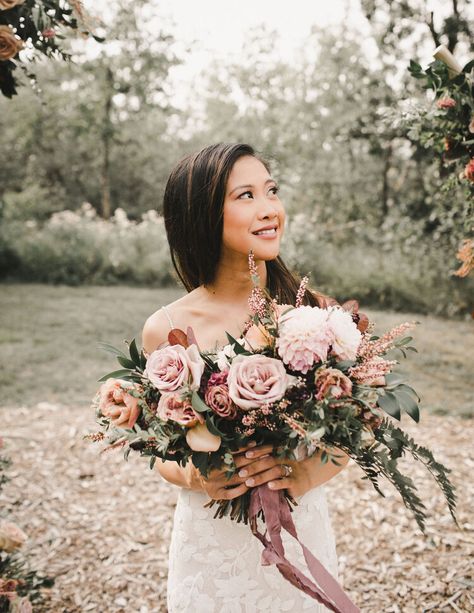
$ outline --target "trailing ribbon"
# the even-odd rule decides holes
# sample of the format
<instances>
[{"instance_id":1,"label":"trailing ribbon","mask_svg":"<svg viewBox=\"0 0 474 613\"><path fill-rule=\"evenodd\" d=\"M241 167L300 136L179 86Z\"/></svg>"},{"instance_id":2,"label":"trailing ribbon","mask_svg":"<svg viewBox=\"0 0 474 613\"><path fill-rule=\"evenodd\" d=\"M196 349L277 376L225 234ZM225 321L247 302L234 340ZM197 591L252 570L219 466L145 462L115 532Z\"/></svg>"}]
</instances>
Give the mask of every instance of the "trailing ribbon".
<instances>
[{"instance_id":1,"label":"trailing ribbon","mask_svg":"<svg viewBox=\"0 0 474 613\"><path fill-rule=\"evenodd\" d=\"M336 613L360 613L360 609L351 601L337 581L298 538L295 526L292 519L289 505L282 490L271 491L266 484L253 488L251 494L249 512L249 521L252 532L264 545L261 562L264 567L275 564L282 576L296 587ZM282 527L299 542L302 548L307 566L316 583L306 576L286 559L281 534ZM265 535L257 530L257 517L260 511L263 511L266 530ZM267 532L271 540L266 537Z\"/></svg>"}]
</instances>

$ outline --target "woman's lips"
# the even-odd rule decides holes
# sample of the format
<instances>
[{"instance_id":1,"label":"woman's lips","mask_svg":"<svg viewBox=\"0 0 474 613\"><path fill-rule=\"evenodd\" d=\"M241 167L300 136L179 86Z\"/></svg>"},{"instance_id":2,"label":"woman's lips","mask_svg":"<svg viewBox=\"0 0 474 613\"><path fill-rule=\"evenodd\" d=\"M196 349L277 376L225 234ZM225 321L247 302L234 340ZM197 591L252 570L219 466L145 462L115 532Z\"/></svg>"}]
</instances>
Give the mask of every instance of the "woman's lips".
<instances>
[{"instance_id":1,"label":"woman's lips","mask_svg":"<svg viewBox=\"0 0 474 613\"><path fill-rule=\"evenodd\" d=\"M254 232L253 234L259 238L270 240L275 239L278 235L278 229L276 228L266 230L262 230L258 232Z\"/></svg>"}]
</instances>

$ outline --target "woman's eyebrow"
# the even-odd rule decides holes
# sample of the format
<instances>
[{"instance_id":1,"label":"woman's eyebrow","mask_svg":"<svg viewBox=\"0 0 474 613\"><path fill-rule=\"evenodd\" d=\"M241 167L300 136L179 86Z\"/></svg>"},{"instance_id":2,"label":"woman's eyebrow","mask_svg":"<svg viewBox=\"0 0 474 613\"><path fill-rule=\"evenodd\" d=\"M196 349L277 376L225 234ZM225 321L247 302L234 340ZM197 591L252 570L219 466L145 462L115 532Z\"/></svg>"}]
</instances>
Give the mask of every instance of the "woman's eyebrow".
<instances>
[{"instance_id":1,"label":"woman's eyebrow","mask_svg":"<svg viewBox=\"0 0 474 613\"><path fill-rule=\"evenodd\" d=\"M245 188L252 188L256 186L249 184L246 185L241 185L234 188L229 192L229 196L230 195L235 191L238 189ZM265 185L266 185L271 182L277 182L273 179L267 179L264 184Z\"/></svg>"}]
</instances>

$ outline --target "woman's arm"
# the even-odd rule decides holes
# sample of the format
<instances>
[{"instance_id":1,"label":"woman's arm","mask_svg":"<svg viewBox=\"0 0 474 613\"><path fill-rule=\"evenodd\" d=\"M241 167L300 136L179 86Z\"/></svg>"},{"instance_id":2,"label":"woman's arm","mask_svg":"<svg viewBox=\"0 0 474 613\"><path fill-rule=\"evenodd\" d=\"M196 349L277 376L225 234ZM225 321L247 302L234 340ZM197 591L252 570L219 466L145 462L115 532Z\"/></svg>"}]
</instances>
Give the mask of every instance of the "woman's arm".
<instances>
[{"instance_id":1,"label":"woman's arm","mask_svg":"<svg viewBox=\"0 0 474 613\"><path fill-rule=\"evenodd\" d=\"M185 488L193 490L198 490L202 491L204 489L200 480L191 462L188 462L185 467L180 466L176 461L170 460L166 461L158 458L156 460L155 467L163 478L170 483Z\"/></svg>"},{"instance_id":2,"label":"woman's arm","mask_svg":"<svg viewBox=\"0 0 474 613\"><path fill-rule=\"evenodd\" d=\"M203 490L202 486L193 467L189 461L184 468L175 461L169 460L164 460L157 458L155 464L155 468L164 479L171 483L185 488ZM165 315L161 308L148 318L145 322L142 333L142 346L145 351L150 354L163 343L167 341L167 337L169 325Z\"/></svg>"}]
</instances>

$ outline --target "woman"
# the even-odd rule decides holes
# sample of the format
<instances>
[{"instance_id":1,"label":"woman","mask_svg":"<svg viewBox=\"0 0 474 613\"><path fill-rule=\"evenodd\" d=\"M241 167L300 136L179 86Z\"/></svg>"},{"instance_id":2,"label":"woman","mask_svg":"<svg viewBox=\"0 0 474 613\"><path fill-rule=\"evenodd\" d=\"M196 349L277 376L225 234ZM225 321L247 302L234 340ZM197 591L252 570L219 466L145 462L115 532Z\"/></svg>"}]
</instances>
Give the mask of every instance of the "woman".
<instances>
[{"instance_id":1,"label":"woman","mask_svg":"<svg viewBox=\"0 0 474 613\"><path fill-rule=\"evenodd\" d=\"M252 287L248 267L248 252L253 251L261 282L282 303L294 304L299 281L285 266L278 254L285 221L285 212L267 162L258 155L251 146L243 144L215 144L184 158L174 168L168 180L164 197L164 217L173 264L188 294L150 315L143 329L143 346L149 353L166 341L170 328L193 328L201 351L226 345L226 331L238 339L249 316L248 300ZM275 566L260 566L261 544L251 533L249 526L231 521L228 517L213 519L216 510L202 507L210 499L232 499L261 484L277 489L287 488L299 503L292 515L300 539L337 579L337 560L334 537L322 484L339 472L350 458L344 454L340 467L330 463L322 464L319 453L300 461L282 461L272 455L270 445L239 450L233 455L240 470L230 481L226 480L223 470L213 470L205 480L190 462L184 468L171 461L157 461L156 466L163 478L181 487L176 507L169 554L168 607L170 613L189 611L204 613L233 612L324 611L328 610L283 579ZM283 531L282 535L288 558L296 564L304 564L300 546ZM306 291L305 304L324 306L324 296Z\"/></svg>"}]
</instances>

